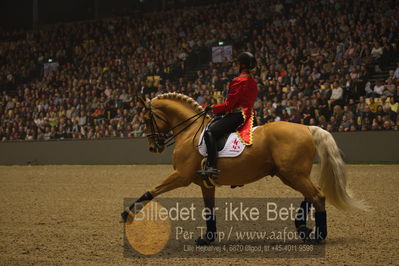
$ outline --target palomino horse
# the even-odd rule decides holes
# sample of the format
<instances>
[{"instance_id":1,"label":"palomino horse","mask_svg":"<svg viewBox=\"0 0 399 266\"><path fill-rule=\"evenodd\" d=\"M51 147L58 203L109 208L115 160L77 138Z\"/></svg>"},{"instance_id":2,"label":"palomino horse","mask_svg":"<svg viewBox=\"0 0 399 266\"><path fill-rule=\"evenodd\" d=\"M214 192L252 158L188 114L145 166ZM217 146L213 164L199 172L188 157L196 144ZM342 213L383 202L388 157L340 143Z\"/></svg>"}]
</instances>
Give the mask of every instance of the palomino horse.
<instances>
[{"instance_id":1,"label":"palomino horse","mask_svg":"<svg viewBox=\"0 0 399 266\"><path fill-rule=\"evenodd\" d=\"M245 149L241 155L235 158L220 158L218 164L221 171L216 181L219 185L244 185L258 180L268 175L276 175L287 185L303 194L305 199L300 206L295 223L297 229L303 239L309 239L311 229L306 227L306 216L311 204L315 206L316 226L316 241L323 240L327 235L327 226L325 208L325 199L339 209L347 210L364 209L365 207L362 203L351 198L346 191L346 176L340 152L331 134L318 127L285 122L273 122L259 127L253 133L253 145ZM147 192L121 214L123 221L127 220L131 211L135 210L136 204L144 204L163 193L194 183L201 186L205 207L213 210L215 203L215 188L205 186L201 177L197 176L197 172L201 167L201 162L203 158L198 151L197 145L200 135L198 129L210 121L210 117L205 117L202 107L190 97L175 93L165 93L149 101L141 100L146 110L145 115L150 151L161 153L165 146L166 134L171 131L174 135L175 145L173 153L173 165L174 171L158 185ZM321 163L321 173L319 181L320 188L312 183L309 177L316 152L318 153ZM215 219L207 219L207 233L205 238L199 238L196 244L205 245L213 241L216 230L216 224ZM301 216L299 211L304 212Z\"/></svg>"}]
</instances>

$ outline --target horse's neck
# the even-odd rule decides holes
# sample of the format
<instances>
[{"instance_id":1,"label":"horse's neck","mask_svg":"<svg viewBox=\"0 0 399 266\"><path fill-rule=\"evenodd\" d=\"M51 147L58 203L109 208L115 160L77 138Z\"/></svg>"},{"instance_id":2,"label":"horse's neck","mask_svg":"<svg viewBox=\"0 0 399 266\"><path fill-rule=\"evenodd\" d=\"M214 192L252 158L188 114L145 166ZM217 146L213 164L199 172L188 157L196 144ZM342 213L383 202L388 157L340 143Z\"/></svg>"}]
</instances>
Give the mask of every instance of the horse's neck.
<instances>
[{"instance_id":1,"label":"horse's neck","mask_svg":"<svg viewBox=\"0 0 399 266\"><path fill-rule=\"evenodd\" d=\"M160 108L162 115L168 122L170 128L173 128L172 133L174 135L179 134L175 139L177 143L181 139L187 138L187 136L191 136L195 134L195 133L204 121L206 123L209 119L201 117L195 116L197 117L191 118L197 113L190 108L180 105L175 105L165 105ZM197 120L194 122L195 118ZM183 123L183 121L187 121Z\"/></svg>"}]
</instances>

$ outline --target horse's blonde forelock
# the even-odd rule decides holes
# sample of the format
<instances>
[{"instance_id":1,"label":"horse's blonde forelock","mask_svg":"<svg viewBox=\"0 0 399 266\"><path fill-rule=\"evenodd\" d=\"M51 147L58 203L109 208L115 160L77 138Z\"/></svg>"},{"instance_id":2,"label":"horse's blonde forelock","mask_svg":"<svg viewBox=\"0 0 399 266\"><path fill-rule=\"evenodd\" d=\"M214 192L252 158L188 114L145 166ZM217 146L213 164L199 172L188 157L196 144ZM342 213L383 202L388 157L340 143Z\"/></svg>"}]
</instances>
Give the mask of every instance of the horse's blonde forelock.
<instances>
[{"instance_id":1,"label":"horse's blonde forelock","mask_svg":"<svg viewBox=\"0 0 399 266\"><path fill-rule=\"evenodd\" d=\"M179 102L189 105L194 111L199 112L203 111L203 110L202 106L199 105L197 101L186 95L179 93L163 93L165 94L161 94L156 97L152 99L152 101L155 100L167 99L176 100Z\"/></svg>"}]
</instances>

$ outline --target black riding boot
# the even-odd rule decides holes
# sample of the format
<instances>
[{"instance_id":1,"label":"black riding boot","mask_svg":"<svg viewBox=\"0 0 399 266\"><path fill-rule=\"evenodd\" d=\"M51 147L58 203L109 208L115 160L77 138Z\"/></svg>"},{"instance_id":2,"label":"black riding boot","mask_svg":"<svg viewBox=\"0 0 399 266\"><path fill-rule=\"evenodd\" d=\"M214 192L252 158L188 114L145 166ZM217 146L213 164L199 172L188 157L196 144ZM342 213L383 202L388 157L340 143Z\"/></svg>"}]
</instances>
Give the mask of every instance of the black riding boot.
<instances>
[{"instance_id":1,"label":"black riding boot","mask_svg":"<svg viewBox=\"0 0 399 266\"><path fill-rule=\"evenodd\" d=\"M217 168L217 150L216 141L211 132L209 131L205 131L204 136L205 143L207 148L208 157L207 158L207 163L205 169L202 171L200 171L200 174L204 176L209 176L213 178L214 178L218 175L219 171Z\"/></svg>"}]
</instances>

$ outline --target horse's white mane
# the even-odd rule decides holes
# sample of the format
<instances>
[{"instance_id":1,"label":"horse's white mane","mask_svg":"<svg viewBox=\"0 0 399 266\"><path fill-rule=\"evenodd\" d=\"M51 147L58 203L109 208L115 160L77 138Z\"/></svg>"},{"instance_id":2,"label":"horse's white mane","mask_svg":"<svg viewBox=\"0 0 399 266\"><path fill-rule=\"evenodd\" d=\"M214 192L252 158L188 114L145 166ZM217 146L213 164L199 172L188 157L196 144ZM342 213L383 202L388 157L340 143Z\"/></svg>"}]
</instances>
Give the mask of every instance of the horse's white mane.
<instances>
[{"instance_id":1,"label":"horse's white mane","mask_svg":"<svg viewBox=\"0 0 399 266\"><path fill-rule=\"evenodd\" d=\"M186 95L179 93L166 93L159 95L151 100L164 99L169 99L176 100L180 102L188 104L191 107L197 112L200 112L204 110L198 103L197 101Z\"/></svg>"}]
</instances>

